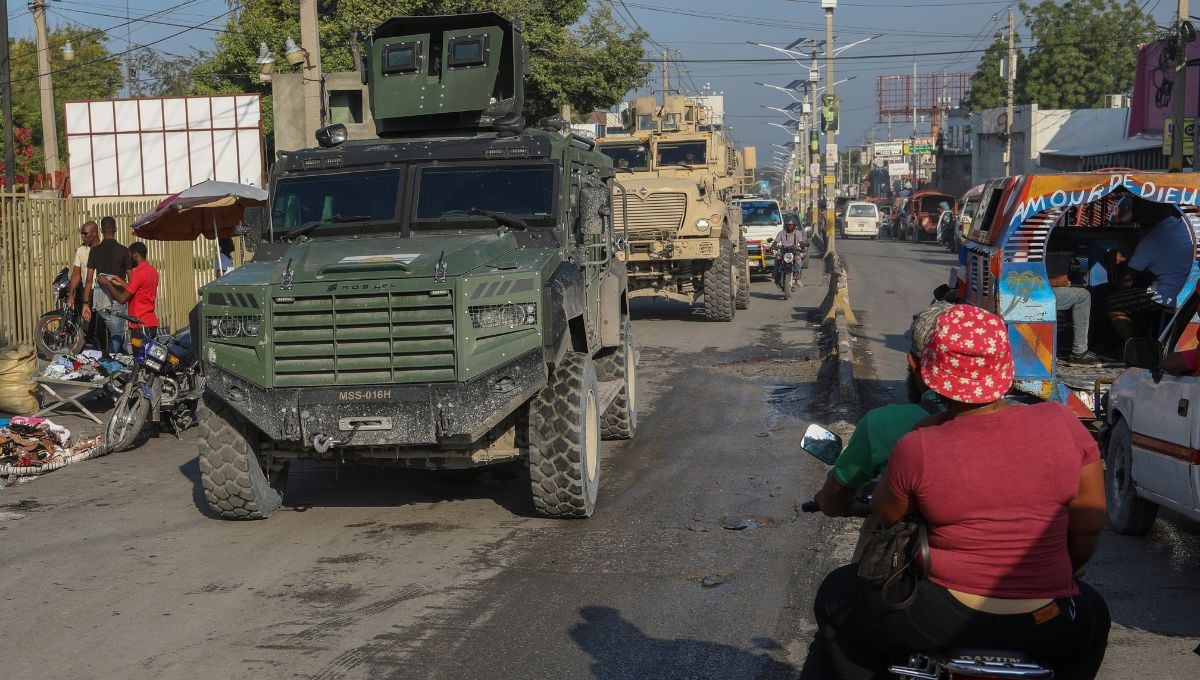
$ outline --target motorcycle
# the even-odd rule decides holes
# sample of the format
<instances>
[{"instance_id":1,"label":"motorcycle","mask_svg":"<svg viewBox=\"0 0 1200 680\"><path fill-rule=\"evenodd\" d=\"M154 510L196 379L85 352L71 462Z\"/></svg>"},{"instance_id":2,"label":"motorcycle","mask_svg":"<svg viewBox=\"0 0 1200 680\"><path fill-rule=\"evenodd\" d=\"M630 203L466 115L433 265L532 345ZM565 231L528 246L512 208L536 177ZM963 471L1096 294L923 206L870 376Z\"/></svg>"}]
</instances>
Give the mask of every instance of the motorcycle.
<instances>
[{"instance_id":1,"label":"motorcycle","mask_svg":"<svg viewBox=\"0 0 1200 680\"><path fill-rule=\"evenodd\" d=\"M134 329L130 335L130 342L134 355L134 365L106 427L106 440L113 452L125 450L133 444L149 416L152 422L160 423L179 437L182 432L195 423L195 406L204 389L204 380L197 357L192 350L190 329L175 335L161 332L154 338ZM122 318L134 324L140 324L137 318L122 314Z\"/></svg>"},{"instance_id":2,"label":"motorcycle","mask_svg":"<svg viewBox=\"0 0 1200 680\"><path fill-rule=\"evenodd\" d=\"M34 337L38 357L44 360L52 360L55 355L64 353L77 354L83 349L86 337L87 324L82 318L77 304L74 308L68 306L67 298L70 282L70 268L63 268L53 280L51 286L54 293L57 309L46 313L37 321Z\"/></svg>"},{"instance_id":3,"label":"motorcycle","mask_svg":"<svg viewBox=\"0 0 1200 680\"><path fill-rule=\"evenodd\" d=\"M795 284L799 282L803 268L803 246L785 246L777 248L774 267L776 285L780 287L784 294L784 299L789 299Z\"/></svg>"},{"instance_id":4,"label":"motorcycle","mask_svg":"<svg viewBox=\"0 0 1200 680\"><path fill-rule=\"evenodd\" d=\"M1035 662L1022 652L997 649L957 649L951 649L911 653L905 662L890 665L888 671L896 678L911 678L921 680L956 680L962 678L979 678L995 680L1015 679L1026 680L1048 680L1054 677L1053 671ZM813 423L807 429L801 441L801 449L828 465L834 465L843 448L843 441L838 435ZM867 490L855 501L853 515L862 515L869 512L870 496ZM801 511L808 513L819 512L816 500L801 503Z\"/></svg>"}]
</instances>

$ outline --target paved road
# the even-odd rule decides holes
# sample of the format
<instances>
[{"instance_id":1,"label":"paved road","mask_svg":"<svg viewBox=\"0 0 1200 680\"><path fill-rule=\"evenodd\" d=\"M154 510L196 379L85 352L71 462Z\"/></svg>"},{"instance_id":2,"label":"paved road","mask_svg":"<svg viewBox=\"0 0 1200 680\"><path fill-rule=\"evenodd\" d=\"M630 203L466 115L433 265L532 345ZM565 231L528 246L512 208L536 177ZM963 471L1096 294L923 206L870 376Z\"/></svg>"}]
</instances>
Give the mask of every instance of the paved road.
<instances>
[{"instance_id":1,"label":"paved road","mask_svg":"<svg viewBox=\"0 0 1200 680\"><path fill-rule=\"evenodd\" d=\"M1105 532L1098 555L1088 567L1087 579L1106 597L1115 623L1101 676L1102 680L1164 679L1193 680L1200 677L1200 656L1192 652L1200 641L1200 526L1164 512L1149 535L1140 539ZM913 314L927 304L935 287L948 281L950 268L957 260L937 245L890 241L839 241L838 249L848 263L851 302L864 326L857 330L857 376L866 402L875 404L904 397L906 334Z\"/></svg>"},{"instance_id":2,"label":"paved road","mask_svg":"<svg viewBox=\"0 0 1200 680\"><path fill-rule=\"evenodd\" d=\"M526 472L519 466L453 475L312 466L293 472L284 508L267 522L229 523L206 517L198 482L193 429L180 441L158 436L135 450L64 469L25 485L0 491L0 507L26 514L22 520L0 522L0 596L7 639L20 641L4 658L5 678L463 678L658 677L793 678L806 655L813 588L854 537L844 524L798 514L798 504L814 491L824 471L795 446L810 406L816 369L813 313L825 288L810 271L806 288L789 302L777 299L768 282L755 283L753 307L730 324L707 323L687 305L639 302L634 331L641 350L642 421L633 442L605 443L599 511L588 521L552 521L530 516Z\"/></svg>"}]
</instances>

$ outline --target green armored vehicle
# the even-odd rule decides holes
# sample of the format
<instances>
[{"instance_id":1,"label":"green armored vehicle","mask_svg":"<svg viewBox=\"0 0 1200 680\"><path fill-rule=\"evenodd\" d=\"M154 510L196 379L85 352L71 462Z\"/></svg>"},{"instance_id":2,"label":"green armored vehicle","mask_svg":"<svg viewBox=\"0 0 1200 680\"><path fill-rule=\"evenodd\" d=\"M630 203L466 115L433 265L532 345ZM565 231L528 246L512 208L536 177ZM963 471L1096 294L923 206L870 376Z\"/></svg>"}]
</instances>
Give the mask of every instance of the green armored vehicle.
<instances>
[{"instance_id":1,"label":"green armored vehicle","mask_svg":"<svg viewBox=\"0 0 1200 680\"><path fill-rule=\"evenodd\" d=\"M625 268L615 256L611 206L612 164L590 140L568 133L561 119L545 119L530 129L521 117L525 55L519 28L495 14L394 18L379 26L368 40L362 65L379 139L347 142L341 125L319 131L320 147L280 155L271 177L269 210L247 213L246 226L263 234L253 261L204 287L194 327L208 383L200 408L199 461L205 495L214 512L228 519L264 519L280 506L290 461L304 459L429 468L462 468L522 459L528 460L534 509L549 517L587 517L593 512L598 493L600 438L630 438L636 426L635 356L629 319Z\"/></svg>"}]
</instances>

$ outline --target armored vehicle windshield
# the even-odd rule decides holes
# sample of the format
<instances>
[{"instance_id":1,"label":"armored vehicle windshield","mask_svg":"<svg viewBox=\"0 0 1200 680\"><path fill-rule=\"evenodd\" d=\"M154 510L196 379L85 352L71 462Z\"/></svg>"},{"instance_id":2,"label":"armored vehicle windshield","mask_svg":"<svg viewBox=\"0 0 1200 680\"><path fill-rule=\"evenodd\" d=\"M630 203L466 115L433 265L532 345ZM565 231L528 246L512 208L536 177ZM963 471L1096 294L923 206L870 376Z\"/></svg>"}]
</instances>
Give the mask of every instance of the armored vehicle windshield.
<instances>
[{"instance_id":1,"label":"armored vehicle windshield","mask_svg":"<svg viewBox=\"0 0 1200 680\"><path fill-rule=\"evenodd\" d=\"M646 144L640 143L617 144L603 144L598 149L613 160L614 167L620 169L628 169L632 171L641 171L649 169L649 156Z\"/></svg>"},{"instance_id":2,"label":"armored vehicle windshield","mask_svg":"<svg viewBox=\"0 0 1200 680\"><path fill-rule=\"evenodd\" d=\"M687 165L706 164L706 142L702 140L696 141L662 142L657 143L657 166L668 166L682 164Z\"/></svg>"}]
</instances>

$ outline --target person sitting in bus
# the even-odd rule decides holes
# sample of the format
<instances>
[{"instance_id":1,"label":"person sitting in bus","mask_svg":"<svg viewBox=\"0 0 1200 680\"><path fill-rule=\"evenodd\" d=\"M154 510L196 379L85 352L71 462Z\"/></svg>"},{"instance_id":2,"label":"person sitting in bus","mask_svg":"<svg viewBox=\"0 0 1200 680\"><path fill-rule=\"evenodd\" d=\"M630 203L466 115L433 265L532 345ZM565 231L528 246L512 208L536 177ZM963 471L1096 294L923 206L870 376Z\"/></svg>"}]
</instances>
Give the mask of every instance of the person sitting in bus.
<instances>
[{"instance_id":1,"label":"person sitting in bus","mask_svg":"<svg viewBox=\"0 0 1200 680\"><path fill-rule=\"evenodd\" d=\"M1114 263L1119 266L1124 265L1125 271L1118 279L1118 289L1108 298L1108 315L1114 329L1124 341L1135 336L1136 322L1173 310L1177 303L1176 299L1186 282L1194 260L1194 247L1190 227L1173 205L1142 201L1139 223L1146 226L1131 257L1127 259L1118 251L1113 251Z\"/></svg>"},{"instance_id":2,"label":"person sitting in bus","mask_svg":"<svg viewBox=\"0 0 1200 680\"><path fill-rule=\"evenodd\" d=\"M1070 310L1072 318L1073 342L1071 354L1067 359L1067 363L1083 365L1096 365L1101 363L1101 358L1088 349L1089 326L1092 300L1091 292L1082 286L1082 272L1072 254L1059 252L1046 255L1045 264L1051 289L1055 296L1057 311Z\"/></svg>"}]
</instances>

